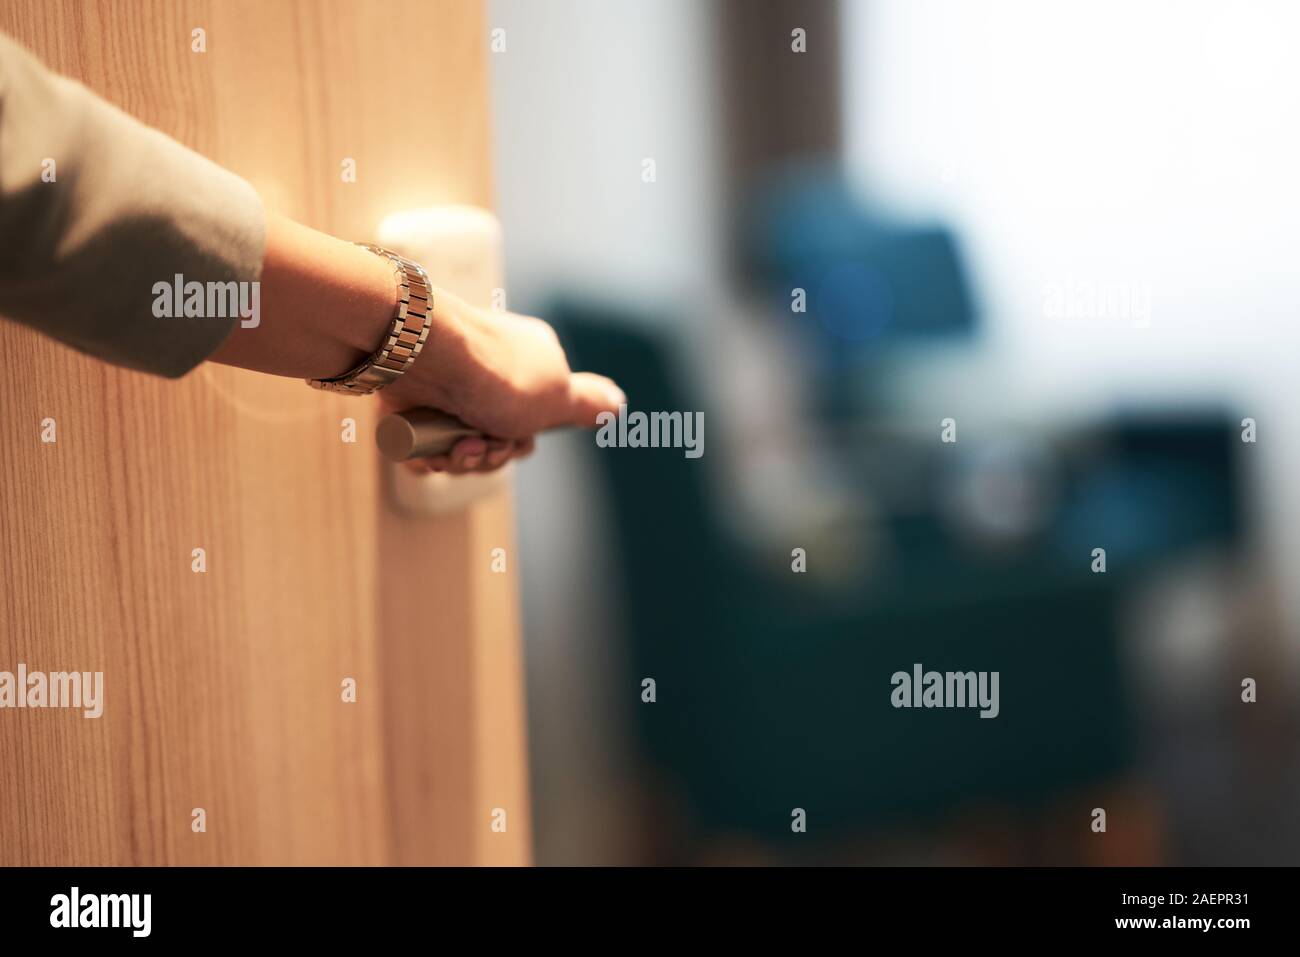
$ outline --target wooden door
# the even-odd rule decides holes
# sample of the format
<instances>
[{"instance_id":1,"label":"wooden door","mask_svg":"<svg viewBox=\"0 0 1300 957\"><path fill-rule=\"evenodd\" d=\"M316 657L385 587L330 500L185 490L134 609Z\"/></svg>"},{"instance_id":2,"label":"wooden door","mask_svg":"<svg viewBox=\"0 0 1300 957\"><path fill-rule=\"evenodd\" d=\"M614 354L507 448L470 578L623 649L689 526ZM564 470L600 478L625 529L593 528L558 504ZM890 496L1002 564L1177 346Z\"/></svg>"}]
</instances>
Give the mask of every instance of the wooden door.
<instances>
[{"instance_id":1,"label":"wooden door","mask_svg":"<svg viewBox=\"0 0 1300 957\"><path fill-rule=\"evenodd\" d=\"M0 670L104 672L104 716L54 709L0 710L0 865L526 863L530 847L515 562L492 574L491 549L514 551L508 494L436 520L400 517L388 503L374 442L375 404L312 391L300 382L207 365L175 383L107 367L10 323L0 322L0 361L25 374L0 376L0 560ZM395 210L452 202L490 204L485 23L472 0L193 0L5 0L0 25L53 67L251 181L268 206L347 239L370 238L382 216ZM357 420L357 442L343 442L342 419ZM55 419L57 442L41 442L41 422ZM191 49L195 29L205 30L206 53ZM355 160L356 182L340 176L346 159ZM197 548L205 549L206 572L192 570ZM344 701L345 680L355 679L356 703Z\"/></svg>"}]
</instances>

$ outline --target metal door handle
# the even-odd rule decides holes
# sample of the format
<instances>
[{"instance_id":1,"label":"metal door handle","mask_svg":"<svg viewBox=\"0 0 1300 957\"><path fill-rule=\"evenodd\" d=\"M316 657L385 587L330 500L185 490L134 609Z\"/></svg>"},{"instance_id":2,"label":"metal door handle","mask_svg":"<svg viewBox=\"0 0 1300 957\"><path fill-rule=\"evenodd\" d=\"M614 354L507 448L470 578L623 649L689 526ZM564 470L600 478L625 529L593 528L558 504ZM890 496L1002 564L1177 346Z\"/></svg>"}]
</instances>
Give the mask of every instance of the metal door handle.
<instances>
[{"instance_id":1,"label":"metal door handle","mask_svg":"<svg viewBox=\"0 0 1300 957\"><path fill-rule=\"evenodd\" d=\"M478 437L485 438L483 433L466 425L454 416L430 408L416 408L387 414L376 428L376 442L382 454L390 460L399 462L414 458L428 457L446 454L461 438Z\"/></svg>"}]
</instances>

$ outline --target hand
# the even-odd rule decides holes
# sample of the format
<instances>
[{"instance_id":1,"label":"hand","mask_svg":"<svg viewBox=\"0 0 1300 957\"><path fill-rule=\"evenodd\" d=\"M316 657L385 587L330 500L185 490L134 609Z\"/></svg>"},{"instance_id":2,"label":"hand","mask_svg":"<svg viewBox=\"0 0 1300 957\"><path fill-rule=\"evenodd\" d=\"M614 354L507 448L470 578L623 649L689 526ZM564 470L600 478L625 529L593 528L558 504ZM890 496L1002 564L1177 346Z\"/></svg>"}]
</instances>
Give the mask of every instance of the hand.
<instances>
[{"instance_id":1,"label":"hand","mask_svg":"<svg viewBox=\"0 0 1300 957\"><path fill-rule=\"evenodd\" d=\"M589 373L573 373L552 327L537 318L474 307L447 293L435 290L435 329L413 366L395 383L379 393L384 408L390 411L425 405L449 413L491 437L461 439L447 454L411 462L416 471L445 471L456 473L491 471L533 451L535 433L560 426L595 427L599 412L615 412L627 399L609 378Z\"/></svg>"}]
</instances>

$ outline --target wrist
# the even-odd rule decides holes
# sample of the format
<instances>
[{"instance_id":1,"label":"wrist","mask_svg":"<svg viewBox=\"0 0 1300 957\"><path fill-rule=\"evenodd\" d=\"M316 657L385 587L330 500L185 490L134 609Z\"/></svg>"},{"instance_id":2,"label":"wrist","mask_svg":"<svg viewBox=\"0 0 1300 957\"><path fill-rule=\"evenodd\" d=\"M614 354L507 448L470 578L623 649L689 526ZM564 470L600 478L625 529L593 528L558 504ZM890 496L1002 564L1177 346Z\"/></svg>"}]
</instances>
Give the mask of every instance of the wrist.
<instances>
[{"instance_id":1,"label":"wrist","mask_svg":"<svg viewBox=\"0 0 1300 957\"><path fill-rule=\"evenodd\" d=\"M373 355L391 329L399 289L391 263L367 249L305 227L280 215L268 216L267 246L260 279L263 322L256 328L236 328L212 360L272 374L309 379L328 379L343 375ZM379 393L394 405L448 407L460 396L472 394L481 377L475 373L490 352L485 324L477 309L437 287L433 287L430 330L422 350L408 370Z\"/></svg>"},{"instance_id":2,"label":"wrist","mask_svg":"<svg viewBox=\"0 0 1300 957\"><path fill-rule=\"evenodd\" d=\"M345 373L374 351L392 320L396 291L391 268L368 250L316 231L274 214L267 220L267 242L259 281L262 320L255 328L238 326L211 357L214 361L276 375L304 378L327 378Z\"/></svg>"},{"instance_id":3,"label":"wrist","mask_svg":"<svg viewBox=\"0 0 1300 957\"><path fill-rule=\"evenodd\" d=\"M341 374L373 353L388 333L392 325L398 287L391 263L358 245L344 242L337 252L340 263L345 258L349 261L343 274L352 277L346 287L338 291L336 308L325 310L322 316L320 333L334 344L336 348L350 351L351 364L331 374Z\"/></svg>"},{"instance_id":4,"label":"wrist","mask_svg":"<svg viewBox=\"0 0 1300 957\"><path fill-rule=\"evenodd\" d=\"M481 352L479 326L474 308L458 298L435 286L432 290L433 300L430 331L423 349L409 369L398 379L380 393L391 406L423 406L444 409L454 407L460 397L472 389L476 356Z\"/></svg>"}]
</instances>

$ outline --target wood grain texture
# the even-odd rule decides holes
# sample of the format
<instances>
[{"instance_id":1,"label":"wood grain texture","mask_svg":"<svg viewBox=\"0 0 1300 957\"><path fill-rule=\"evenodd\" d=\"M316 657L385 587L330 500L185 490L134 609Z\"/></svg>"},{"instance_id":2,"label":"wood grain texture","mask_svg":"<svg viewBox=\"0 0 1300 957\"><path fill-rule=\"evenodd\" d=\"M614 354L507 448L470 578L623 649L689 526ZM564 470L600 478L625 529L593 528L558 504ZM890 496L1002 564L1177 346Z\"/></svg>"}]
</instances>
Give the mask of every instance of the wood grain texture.
<instances>
[{"instance_id":1,"label":"wood grain texture","mask_svg":"<svg viewBox=\"0 0 1300 957\"><path fill-rule=\"evenodd\" d=\"M488 555L499 544L513 551L511 506L504 495L451 518L407 521L389 509L372 441L376 406L239 370L206 366L176 383L104 366L12 324L0 323L0 360L30 374L0 378L0 561L0 669L104 671L106 713L96 721L58 710L0 710L0 865L527 863L530 843L515 569L491 575ZM133 2L5 0L0 25L52 66L251 181L271 207L345 238L369 238L382 215L397 209L447 202L489 203L486 38L479 3L462 0ZM41 419L57 419L58 443L40 442ZM508 810L507 834L489 829L494 807ZM341 419L356 418L359 442L341 441ZM208 572L191 572L191 549L206 548ZM206 809L208 832L191 832L191 809ZM207 53L190 52L193 28L207 30ZM357 704L340 700L344 677L358 681ZM357 160L357 183L341 182L343 158Z\"/></svg>"}]
</instances>

